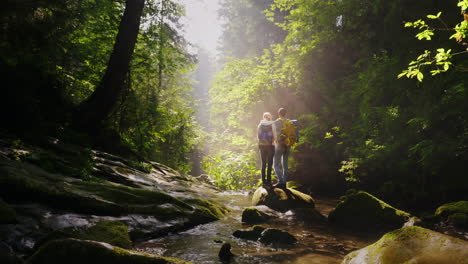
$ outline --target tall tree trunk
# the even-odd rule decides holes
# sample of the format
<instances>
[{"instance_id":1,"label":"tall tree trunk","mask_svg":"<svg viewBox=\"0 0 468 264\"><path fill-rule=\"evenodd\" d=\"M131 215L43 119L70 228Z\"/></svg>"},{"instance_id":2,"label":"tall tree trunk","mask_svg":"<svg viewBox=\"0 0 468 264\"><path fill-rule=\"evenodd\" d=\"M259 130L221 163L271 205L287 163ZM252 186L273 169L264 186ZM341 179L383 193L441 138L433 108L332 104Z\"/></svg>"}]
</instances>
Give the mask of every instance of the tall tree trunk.
<instances>
[{"instance_id":1,"label":"tall tree trunk","mask_svg":"<svg viewBox=\"0 0 468 264\"><path fill-rule=\"evenodd\" d=\"M113 51L110 57L106 71L102 79L100 84L89 98L80 105L74 117L75 126L77 126L81 129L90 132L96 131L101 127L102 123L109 115L113 110L121 97L130 62L134 49L139 31L140 23L145 0L127 0L125 10L119 26L119 29L114 46Z\"/></svg>"},{"instance_id":2,"label":"tall tree trunk","mask_svg":"<svg viewBox=\"0 0 468 264\"><path fill-rule=\"evenodd\" d=\"M159 23L159 41L158 60L159 64L158 65L158 90L160 91L162 87L162 81L164 61L163 55L164 41L164 24L165 0L161 0L160 20Z\"/></svg>"}]
</instances>

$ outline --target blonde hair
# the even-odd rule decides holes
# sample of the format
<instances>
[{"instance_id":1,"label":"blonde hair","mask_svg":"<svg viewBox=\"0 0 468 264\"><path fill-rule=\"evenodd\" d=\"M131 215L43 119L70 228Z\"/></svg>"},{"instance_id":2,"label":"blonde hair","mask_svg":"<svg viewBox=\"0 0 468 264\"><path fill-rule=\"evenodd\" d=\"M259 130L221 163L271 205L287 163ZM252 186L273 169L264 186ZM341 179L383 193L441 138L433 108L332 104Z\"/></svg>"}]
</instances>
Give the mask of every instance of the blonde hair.
<instances>
[{"instance_id":1,"label":"blonde hair","mask_svg":"<svg viewBox=\"0 0 468 264\"><path fill-rule=\"evenodd\" d=\"M268 112L266 112L263 114L263 118L269 120L273 119L272 118L272 115Z\"/></svg>"}]
</instances>

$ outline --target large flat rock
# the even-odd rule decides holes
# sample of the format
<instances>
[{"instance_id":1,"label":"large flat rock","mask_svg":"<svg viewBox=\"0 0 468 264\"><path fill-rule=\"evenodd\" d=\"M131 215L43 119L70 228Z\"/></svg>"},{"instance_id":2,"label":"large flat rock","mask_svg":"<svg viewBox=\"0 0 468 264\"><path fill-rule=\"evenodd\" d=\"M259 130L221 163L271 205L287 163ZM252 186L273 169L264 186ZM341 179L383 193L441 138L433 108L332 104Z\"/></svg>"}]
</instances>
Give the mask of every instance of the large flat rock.
<instances>
[{"instance_id":1,"label":"large flat rock","mask_svg":"<svg viewBox=\"0 0 468 264\"><path fill-rule=\"evenodd\" d=\"M315 204L314 199L310 196L294 189L288 188L284 189L278 188L267 189L260 186L255 192L252 199L252 206L265 205L275 210L280 211L287 211L291 209L298 208L314 208Z\"/></svg>"},{"instance_id":2,"label":"large flat rock","mask_svg":"<svg viewBox=\"0 0 468 264\"><path fill-rule=\"evenodd\" d=\"M64 263L71 264L96 263L105 264L124 264L128 263L137 264L188 264L190 263L177 259L146 254L115 247L106 243L86 240L68 239L63 239L50 242L41 247L31 258L27 260L26 264L60 264Z\"/></svg>"}]
</instances>

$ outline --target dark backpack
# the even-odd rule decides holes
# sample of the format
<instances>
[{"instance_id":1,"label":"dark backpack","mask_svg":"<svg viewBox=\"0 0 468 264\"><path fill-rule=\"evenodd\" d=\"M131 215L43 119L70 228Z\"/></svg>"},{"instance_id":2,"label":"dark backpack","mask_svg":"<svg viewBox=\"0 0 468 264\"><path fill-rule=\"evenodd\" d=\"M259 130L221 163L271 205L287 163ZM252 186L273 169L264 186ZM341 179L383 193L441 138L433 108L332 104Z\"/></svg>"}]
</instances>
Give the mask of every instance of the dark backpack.
<instances>
[{"instance_id":1,"label":"dark backpack","mask_svg":"<svg viewBox=\"0 0 468 264\"><path fill-rule=\"evenodd\" d=\"M260 145L271 145L273 142L273 136L272 125L260 125L259 142Z\"/></svg>"}]
</instances>

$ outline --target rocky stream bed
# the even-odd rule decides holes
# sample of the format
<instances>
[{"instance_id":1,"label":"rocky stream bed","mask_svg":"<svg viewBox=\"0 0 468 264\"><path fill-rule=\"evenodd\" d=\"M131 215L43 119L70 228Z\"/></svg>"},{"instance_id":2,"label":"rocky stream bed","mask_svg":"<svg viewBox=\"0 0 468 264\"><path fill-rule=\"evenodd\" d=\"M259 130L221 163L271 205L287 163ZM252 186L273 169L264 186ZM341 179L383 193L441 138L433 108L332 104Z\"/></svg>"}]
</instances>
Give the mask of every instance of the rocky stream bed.
<instances>
[{"instance_id":1,"label":"rocky stream bed","mask_svg":"<svg viewBox=\"0 0 468 264\"><path fill-rule=\"evenodd\" d=\"M273 189L258 188L255 193L239 192L220 192L205 179L184 175L162 164L144 161L131 161L107 153L67 144L51 138L41 144L33 145L8 139L0 139L0 263L183 263L257 263L468 263L468 201L459 201L441 206L431 217L419 218L393 207L364 191L350 191L342 199L318 198L290 189ZM229 253L219 257L221 247Z\"/></svg>"}]
</instances>

